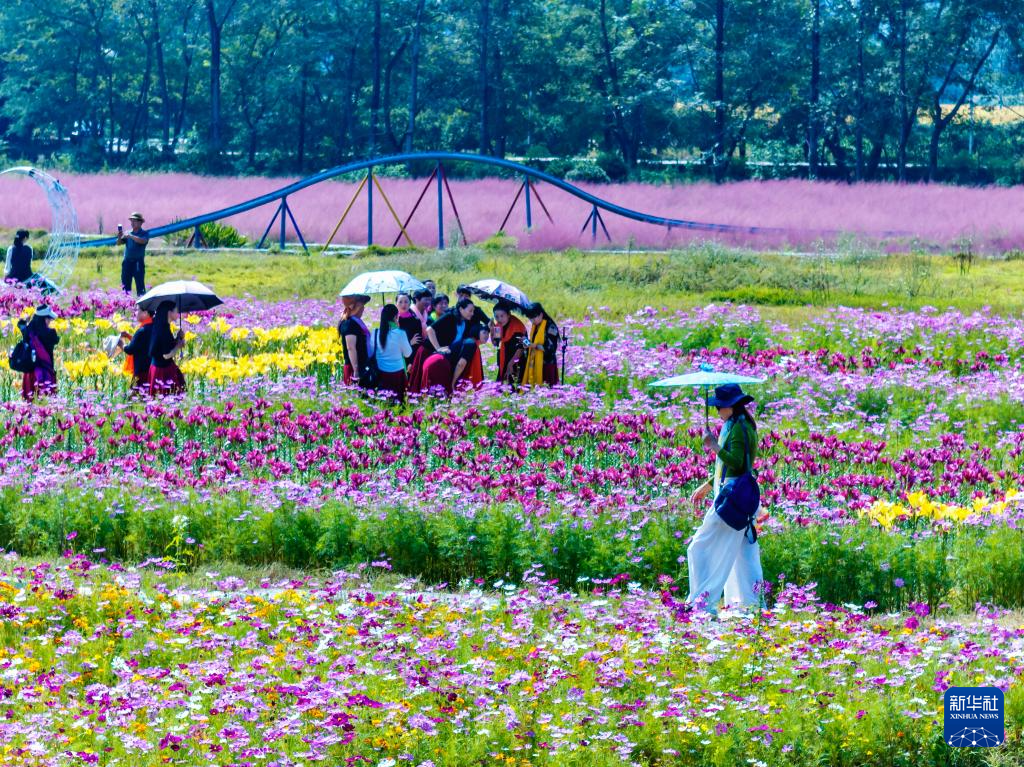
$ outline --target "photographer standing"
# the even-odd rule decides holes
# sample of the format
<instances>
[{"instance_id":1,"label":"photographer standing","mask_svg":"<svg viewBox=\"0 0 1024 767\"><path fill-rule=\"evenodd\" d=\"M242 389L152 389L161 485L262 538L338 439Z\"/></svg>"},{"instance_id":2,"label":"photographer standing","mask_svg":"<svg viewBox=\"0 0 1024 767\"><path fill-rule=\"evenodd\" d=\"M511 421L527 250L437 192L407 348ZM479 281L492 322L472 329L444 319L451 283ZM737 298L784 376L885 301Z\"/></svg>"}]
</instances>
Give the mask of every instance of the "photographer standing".
<instances>
[{"instance_id":1,"label":"photographer standing","mask_svg":"<svg viewBox=\"0 0 1024 767\"><path fill-rule=\"evenodd\" d=\"M149 239L149 232L143 229L144 218L140 213L136 212L130 215L131 232L125 233L122 226L118 224L118 232L117 243L126 245L121 270L121 278L122 288L126 293L130 293L133 279L134 279L137 295L142 296L145 292L145 252Z\"/></svg>"}]
</instances>

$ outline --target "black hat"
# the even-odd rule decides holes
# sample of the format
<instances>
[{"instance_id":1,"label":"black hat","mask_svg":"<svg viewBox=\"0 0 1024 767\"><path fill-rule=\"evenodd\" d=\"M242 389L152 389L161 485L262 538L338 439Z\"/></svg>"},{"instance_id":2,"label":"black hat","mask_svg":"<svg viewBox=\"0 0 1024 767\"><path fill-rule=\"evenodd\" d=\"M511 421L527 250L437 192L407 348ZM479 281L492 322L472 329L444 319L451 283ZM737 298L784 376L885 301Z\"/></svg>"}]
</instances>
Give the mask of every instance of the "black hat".
<instances>
[{"instance_id":1,"label":"black hat","mask_svg":"<svg viewBox=\"0 0 1024 767\"><path fill-rule=\"evenodd\" d=\"M714 396L707 399L707 404L712 407L718 408L733 407L737 405L744 405L754 400L752 396L744 393L739 385L734 383L729 383L716 387Z\"/></svg>"}]
</instances>

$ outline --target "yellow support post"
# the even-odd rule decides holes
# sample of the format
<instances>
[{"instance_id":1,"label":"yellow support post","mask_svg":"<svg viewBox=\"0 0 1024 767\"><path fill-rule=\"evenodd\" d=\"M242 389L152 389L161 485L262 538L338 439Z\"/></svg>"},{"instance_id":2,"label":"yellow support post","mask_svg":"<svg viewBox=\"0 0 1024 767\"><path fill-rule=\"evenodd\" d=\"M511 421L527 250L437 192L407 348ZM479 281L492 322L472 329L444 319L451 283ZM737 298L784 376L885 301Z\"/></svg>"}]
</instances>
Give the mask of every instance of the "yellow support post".
<instances>
[{"instance_id":1,"label":"yellow support post","mask_svg":"<svg viewBox=\"0 0 1024 767\"><path fill-rule=\"evenodd\" d=\"M403 236L404 236L410 247L416 247L407 232L405 228L390 202L387 196L381 186L375 174L373 176L373 182L383 198L388 208L399 227Z\"/></svg>"},{"instance_id":2,"label":"yellow support post","mask_svg":"<svg viewBox=\"0 0 1024 767\"><path fill-rule=\"evenodd\" d=\"M339 230L354 204L367 182L369 176L363 178L335 228L329 238L327 242L323 247L324 252L328 248Z\"/></svg>"}]
</instances>

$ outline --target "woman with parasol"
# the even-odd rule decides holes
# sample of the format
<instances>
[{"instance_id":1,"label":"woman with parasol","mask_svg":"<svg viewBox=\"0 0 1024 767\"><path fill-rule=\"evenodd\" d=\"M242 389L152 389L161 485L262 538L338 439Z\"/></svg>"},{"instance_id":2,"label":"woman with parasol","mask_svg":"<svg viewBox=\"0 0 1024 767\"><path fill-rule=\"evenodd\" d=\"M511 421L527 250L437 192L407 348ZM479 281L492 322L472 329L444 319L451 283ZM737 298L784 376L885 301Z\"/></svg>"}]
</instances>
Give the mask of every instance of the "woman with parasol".
<instances>
[{"instance_id":1,"label":"woman with parasol","mask_svg":"<svg viewBox=\"0 0 1024 767\"><path fill-rule=\"evenodd\" d=\"M756 424L746 407L754 399L743 392L738 384L730 383L716 387L714 396L706 400L709 406L716 408L724 424L717 438L708 428L703 440L704 447L716 454L714 479L698 488L691 498L695 508L711 493L716 501L707 512L687 549L687 558L690 588L688 602L702 605L709 613L716 614L719 601L723 595L727 606L757 606L761 601L753 588L763 577L756 532L751 522L746 529L737 529L724 519L720 510L722 489L751 473L757 450L758 437Z\"/></svg>"}]
</instances>

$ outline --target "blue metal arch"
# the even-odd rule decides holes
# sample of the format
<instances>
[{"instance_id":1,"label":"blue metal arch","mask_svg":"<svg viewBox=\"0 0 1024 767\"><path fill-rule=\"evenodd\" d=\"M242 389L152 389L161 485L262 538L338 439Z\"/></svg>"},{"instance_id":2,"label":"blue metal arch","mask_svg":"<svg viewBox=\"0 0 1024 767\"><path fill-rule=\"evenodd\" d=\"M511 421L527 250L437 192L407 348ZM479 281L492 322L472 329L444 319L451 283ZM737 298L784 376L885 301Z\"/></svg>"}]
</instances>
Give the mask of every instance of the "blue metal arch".
<instances>
[{"instance_id":1,"label":"blue metal arch","mask_svg":"<svg viewBox=\"0 0 1024 767\"><path fill-rule=\"evenodd\" d=\"M290 195L319 183L346 174L375 167L419 161L450 162L467 162L492 166L515 172L532 179L543 181L584 201L599 209L631 220L665 227L728 233L784 234L793 231L787 228L733 225L710 223L652 215L621 206L596 196L564 180L520 163L500 158L468 153L442 152L424 152L390 155L343 165L322 171L277 190L235 205L149 230L154 237L197 227L255 209L274 202L280 202ZM109 246L116 244L116 238L110 237L83 242L85 246ZM837 235L840 230L812 230L824 236Z\"/></svg>"}]
</instances>

